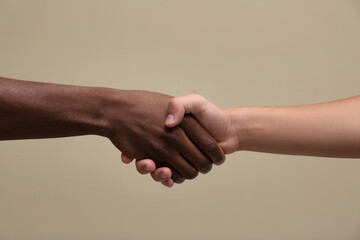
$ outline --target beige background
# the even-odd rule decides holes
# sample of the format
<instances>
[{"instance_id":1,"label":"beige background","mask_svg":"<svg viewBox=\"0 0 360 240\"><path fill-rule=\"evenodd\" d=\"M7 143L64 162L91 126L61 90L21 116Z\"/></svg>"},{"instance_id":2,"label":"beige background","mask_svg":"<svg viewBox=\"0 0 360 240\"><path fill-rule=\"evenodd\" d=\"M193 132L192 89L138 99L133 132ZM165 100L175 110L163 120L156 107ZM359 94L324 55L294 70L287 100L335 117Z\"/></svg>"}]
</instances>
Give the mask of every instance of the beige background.
<instances>
[{"instance_id":1,"label":"beige background","mask_svg":"<svg viewBox=\"0 0 360 240\"><path fill-rule=\"evenodd\" d=\"M125 89L142 89L166 93L178 96L191 93L200 93L222 108L246 106L281 106L314 103L358 95L360 90L360 0L301 0L191 1L138 1L8 1L0 0L0 76L29 80L79 85L102 86ZM214 168L212 172L170 189L151 181L150 177L138 175L133 166L121 164L120 154L107 139L94 136L87 136L52 140L0 141L0 240L30 240L164 239L335 240L360 240L360 160L351 160L277 155L243 152L230 155L223 166Z\"/></svg>"}]
</instances>

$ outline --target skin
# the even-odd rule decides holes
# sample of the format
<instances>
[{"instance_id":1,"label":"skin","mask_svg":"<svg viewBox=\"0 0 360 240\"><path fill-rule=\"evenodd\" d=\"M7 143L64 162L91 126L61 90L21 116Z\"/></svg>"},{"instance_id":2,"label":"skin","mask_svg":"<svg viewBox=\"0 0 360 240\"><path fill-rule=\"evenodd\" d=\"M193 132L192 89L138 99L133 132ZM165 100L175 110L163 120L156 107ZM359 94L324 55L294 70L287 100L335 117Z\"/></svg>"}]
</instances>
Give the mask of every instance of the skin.
<instances>
[{"instance_id":1,"label":"skin","mask_svg":"<svg viewBox=\"0 0 360 240\"><path fill-rule=\"evenodd\" d=\"M84 135L99 135L107 138L123 153L122 160L126 162L125 155L132 159L142 159L146 158L154 160L148 169L140 164L144 169L154 171L157 167L159 176L164 175L161 179L166 181L169 186L175 182L180 183L187 179L193 179L200 173L206 173L210 171L213 163L222 163L224 159L224 153L220 147L207 131L190 115L185 116L182 122L175 128L164 127L164 120L168 104L172 97L168 95L145 91L129 91L106 88L96 88L31 82L0 78L0 140L30 139L66 137Z\"/></svg>"},{"instance_id":2,"label":"skin","mask_svg":"<svg viewBox=\"0 0 360 240\"><path fill-rule=\"evenodd\" d=\"M226 154L241 150L281 154L328 157L355 158L360 158L360 96L332 102L292 107L248 107L223 110L217 107L199 95L189 95L170 100L165 125L169 127L177 126L185 114L190 113L201 123L218 142ZM150 159L136 162L138 169L152 163ZM158 172L152 172L154 180L158 178Z\"/></svg>"}]
</instances>

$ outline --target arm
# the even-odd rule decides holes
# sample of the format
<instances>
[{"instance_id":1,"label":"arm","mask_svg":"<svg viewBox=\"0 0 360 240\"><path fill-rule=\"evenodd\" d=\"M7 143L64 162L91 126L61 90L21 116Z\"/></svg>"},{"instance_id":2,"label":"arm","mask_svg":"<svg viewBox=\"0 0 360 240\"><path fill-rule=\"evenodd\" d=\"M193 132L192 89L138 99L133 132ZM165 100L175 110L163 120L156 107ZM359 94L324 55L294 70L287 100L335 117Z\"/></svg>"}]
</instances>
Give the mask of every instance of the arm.
<instances>
[{"instance_id":1,"label":"arm","mask_svg":"<svg viewBox=\"0 0 360 240\"><path fill-rule=\"evenodd\" d=\"M230 116L234 119L234 125L236 129L237 136L243 144L238 147L239 150L245 150L284 154L316 156L352 158L360 158L360 96L347 99L325 103L311 105L291 107L273 108L246 108L229 111Z\"/></svg>"},{"instance_id":2,"label":"arm","mask_svg":"<svg viewBox=\"0 0 360 240\"><path fill-rule=\"evenodd\" d=\"M334 157L360 157L360 96L332 102L294 107L251 107L226 110L221 110L200 96L196 95L191 95L171 100L168 112L174 116L174 122L167 122L167 126L175 126L179 121L184 112L191 112L215 138L224 149L226 153L242 150L273 153L284 154L317 156Z\"/></svg>"},{"instance_id":3,"label":"arm","mask_svg":"<svg viewBox=\"0 0 360 240\"><path fill-rule=\"evenodd\" d=\"M351 158L360 158L360 96L332 102L294 107L249 107L224 110L217 107L199 95L190 95L169 100L168 115L166 119L166 126L173 127L180 123L185 113L192 113L196 118L209 132L216 139L227 154L242 150L283 154ZM147 164L151 164L151 159L137 162L138 170ZM152 172L153 178L158 179L158 172Z\"/></svg>"},{"instance_id":4,"label":"arm","mask_svg":"<svg viewBox=\"0 0 360 240\"><path fill-rule=\"evenodd\" d=\"M211 168L211 160L215 162L222 161L221 148L216 145L212 150L207 152L203 149L208 142L215 142L207 132L192 118L187 118L180 127L169 129L163 126L167 104L171 97L167 95L144 91L127 91L105 88L96 88L29 82L0 78L0 140L65 137L90 134L108 137L118 149L130 156L137 159L150 158L154 159L157 167L169 167L172 171L172 178L177 182L196 177L198 172L208 172ZM193 140L197 146L192 143L186 132L191 132Z\"/></svg>"}]
</instances>

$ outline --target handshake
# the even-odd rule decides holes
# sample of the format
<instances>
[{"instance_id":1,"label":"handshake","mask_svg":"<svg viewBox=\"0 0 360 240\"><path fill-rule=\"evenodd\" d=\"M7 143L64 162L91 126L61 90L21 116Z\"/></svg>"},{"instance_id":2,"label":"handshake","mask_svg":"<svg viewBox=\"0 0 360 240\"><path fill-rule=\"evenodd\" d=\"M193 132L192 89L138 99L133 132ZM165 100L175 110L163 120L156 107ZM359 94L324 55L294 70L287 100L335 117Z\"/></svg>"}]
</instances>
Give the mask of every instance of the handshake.
<instances>
[{"instance_id":1,"label":"handshake","mask_svg":"<svg viewBox=\"0 0 360 240\"><path fill-rule=\"evenodd\" d=\"M163 94L145 91L132 91L102 88L71 86L13 80L0 77L0 140L8 140L65 137L91 134L106 137L122 152L121 158L124 163L130 163L135 159L138 172L142 174L150 173L154 180L170 187L187 179L194 179L199 173L208 173L214 164L219 165L224 162L226 154L241 150L285 154L314 156L360 158L360 111L353 111L360 108L360 96L326 103L291 107L247 107L222 110L199 95L191 95L175 98Z\"/></svg>"},{"instance_id":2,"label":"handshake","mask_svg":"<svg viewBox=\"0 0 360 240\"><path fill-rule=\"evenodd\" d=\"M219 165L223 163L225 159L224 153L230 153L236 150L237 139L230 134L233 132L230 125L230 119L226 112L218 108L199 95L192 95L176 98L161 94L141 91L134 91L130 93L132 100L131 113L126 114L127 121L123 131L117 131L115 127L111 132L118 133L113 136L109 136L115 146L117 146L122 153L122 161L129 164L135 158L138 172L142 174L150 173L154 180L161 182L166 186L172 187L174 183L180 183L187 179L194 179L199 173L206 173L210 171L213 164ZM115 116L114 120L119 119Z\"/></svg>"}]
</instances>

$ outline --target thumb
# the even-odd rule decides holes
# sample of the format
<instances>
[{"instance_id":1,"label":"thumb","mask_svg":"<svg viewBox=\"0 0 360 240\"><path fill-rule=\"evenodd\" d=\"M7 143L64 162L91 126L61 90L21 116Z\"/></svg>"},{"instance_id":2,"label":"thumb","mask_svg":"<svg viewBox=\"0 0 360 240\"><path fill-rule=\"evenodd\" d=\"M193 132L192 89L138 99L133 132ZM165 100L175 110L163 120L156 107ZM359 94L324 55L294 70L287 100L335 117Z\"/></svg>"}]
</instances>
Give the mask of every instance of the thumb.
<instances>
[{"instance_id":1,"label":"thumb","mask_svg":"<svg viewBox=\"0 0 360 240\"><path fill-rule=\"evenodd\" d=\"M183 97L174 98L169 101L168 106L166 117L165 124L168 127L173 127L181 123L185 114L187 113L191 113L192 114L196 117L196 115L206 110L206 106L207 100L203 97L197 94L190 94L192 95L181 96Z\"/></svg>"}]
</instances>

